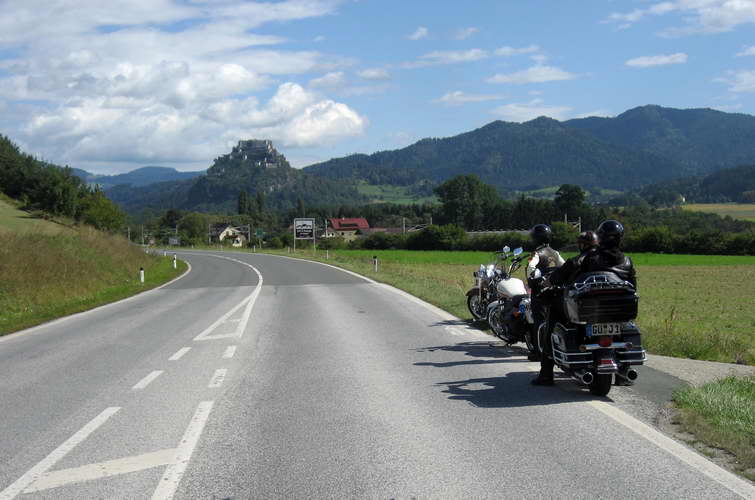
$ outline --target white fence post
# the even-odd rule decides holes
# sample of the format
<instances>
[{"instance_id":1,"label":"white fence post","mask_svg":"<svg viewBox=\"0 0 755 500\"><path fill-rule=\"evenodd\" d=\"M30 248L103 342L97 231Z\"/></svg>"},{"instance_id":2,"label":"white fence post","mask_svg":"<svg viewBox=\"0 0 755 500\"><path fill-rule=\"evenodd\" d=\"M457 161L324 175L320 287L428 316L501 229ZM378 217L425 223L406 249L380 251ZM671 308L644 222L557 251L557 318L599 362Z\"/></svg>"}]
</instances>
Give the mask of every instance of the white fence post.
<instances>
[{"instance_id":1,"label":"white fence post","mask_svg":"<svg viewBox=\"0 0 755 500\"><path fill-rule=\"evenodd\" d=\"M145 274L144 269L145 268L141 267L139 273L140 284L144 284L145 280Z\"/></svg>"},{"instance_id":2,"label":"white fence post","mask_svg":"<svg viewBox=\"0 0 755 500\"><path fill-rule=\"evenodd\" d=\"M373 256L374 272L378 273L378 258L377 256Z\"/></svg>"}]
</instances>

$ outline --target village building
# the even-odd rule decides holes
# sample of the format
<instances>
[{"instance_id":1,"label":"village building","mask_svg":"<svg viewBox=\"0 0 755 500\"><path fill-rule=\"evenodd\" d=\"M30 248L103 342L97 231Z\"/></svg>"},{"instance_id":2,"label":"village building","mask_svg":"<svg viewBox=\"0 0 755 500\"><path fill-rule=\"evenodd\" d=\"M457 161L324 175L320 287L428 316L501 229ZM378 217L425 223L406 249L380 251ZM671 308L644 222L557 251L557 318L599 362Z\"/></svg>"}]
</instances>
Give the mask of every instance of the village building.
<instances>
[{"instance_id":1,"label":"village building","mask_svg":"<svg viewBox=\"0 0 755 500\"><path fill-rule=\"evenodd\" d=\"M213 224L210 228L210 235L211 239L220 242L227 240L231 241L231 245L234 247L245 247L248 241L247 235L240 229L226 223L219 223L217 224Z\"/></svg>"},{"instance_id":2,"label":"village building","mask_svg":"<svg viewBox=\"0 0 755 500\"><path fill-rule=\"evenodd\" d=\"M347 241L352 241L365 231L368 231L370 228L369 224L365 218L345 218L334 218L328 219L328 226L326 229L325 237L340 237Z\"/></svg>"}]
</instances>

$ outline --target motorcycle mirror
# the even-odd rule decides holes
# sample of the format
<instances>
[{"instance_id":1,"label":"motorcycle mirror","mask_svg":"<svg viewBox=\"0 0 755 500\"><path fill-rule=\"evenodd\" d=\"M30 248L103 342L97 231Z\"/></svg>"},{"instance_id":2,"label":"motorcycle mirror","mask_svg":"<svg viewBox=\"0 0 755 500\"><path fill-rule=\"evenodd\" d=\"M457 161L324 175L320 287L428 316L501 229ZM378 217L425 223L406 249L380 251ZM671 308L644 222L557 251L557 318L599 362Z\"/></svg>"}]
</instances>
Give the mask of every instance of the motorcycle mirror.
<instances>
[{"instance_id":1,"label":"motorcycle mirror","mask_svg":"<svg viewBox=\"0 0 755 500\"><path fill-rule=\"evenodd\" d=\"M534 279L538 279L542 277L542 273L541 270L536 268L531 274L531 278Z\"/></svg>"},{"instance_id":2,"label":"motorcycle mirror","mask_svg":"<svg viewBox=\"0 0 755 500\"><path fill-rule=\"evenodd\" d=\"M516 249L515 249L513 253L516 257L517 256L523 253L523 249L524 248L520 247Z\"/></svg>"},{"instance_id":3,"label":"motorcycle mirror","mask_svg":"<svg viewBox=\"0 0 755 500\"><path fill-rule=\"evenodd\" d=\"M502 250L503 253L509 253L510 249L508 246L504 246Z\"/></svg>"}]
</instances>

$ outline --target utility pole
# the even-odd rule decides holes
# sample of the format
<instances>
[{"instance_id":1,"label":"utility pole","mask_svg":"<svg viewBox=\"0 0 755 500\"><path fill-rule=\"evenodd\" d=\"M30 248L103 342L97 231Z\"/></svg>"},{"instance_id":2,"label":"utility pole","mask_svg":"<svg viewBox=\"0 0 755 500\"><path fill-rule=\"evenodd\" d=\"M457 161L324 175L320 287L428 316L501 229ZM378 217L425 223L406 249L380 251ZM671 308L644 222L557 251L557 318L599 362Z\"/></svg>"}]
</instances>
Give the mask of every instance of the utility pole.
<instances>
[{"instance_id":1,"label":"utility pole","mask_svg":"<svg viewBox=\"0 0 755 500\"><path fill-rule=\"evenodd\" d=\"M208 245L211 245L211 223L208 223Z\"/></svg>"},{"instance_id":2,"label":"utility pole","mask_svg":"<svg viewBox=\"0 0 755 500\"><path fill-rule=\"evenodd\" d=\"M129 242L131 242L130 237L130 226L127 226L127 238Z\"/></svg>"},{"instance_id":3,"label":"utility pole","mask_svg":"<svg viewBox=\"0 0 755 500\"><path fill-rule=\"evenodd\" d=\"M141 228L141 244L144 245L144 226L142 223Z\"/></svg>"},{"instance_id":4,"label":"utility pole","mask_svg":"<svg viewBox=\"0 0 755 500\"><path fill-rule=\"evenodd\" d=\"M406 232L406 218L404 217L402 217L402 233L405 234Z\"/></svg>"}]
</instances>

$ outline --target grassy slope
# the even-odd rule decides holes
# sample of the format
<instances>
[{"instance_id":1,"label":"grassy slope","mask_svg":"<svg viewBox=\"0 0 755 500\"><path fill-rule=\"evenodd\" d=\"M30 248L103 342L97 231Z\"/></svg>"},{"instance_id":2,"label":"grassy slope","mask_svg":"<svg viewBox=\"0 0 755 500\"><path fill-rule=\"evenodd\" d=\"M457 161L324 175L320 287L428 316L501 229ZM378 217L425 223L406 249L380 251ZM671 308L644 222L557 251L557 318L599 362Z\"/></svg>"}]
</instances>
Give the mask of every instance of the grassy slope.
<instances>
[{"instance_id":1,"label":"grassy slope","mask_svg":"<svg viewBox=\"0 0 755 500\"><path fill-rule=\"evenodd\" d=\"M729 215L733 218L755 222L755 204L741 204L731 203L729 204L692 204L682 205L685 210L714 213L723 216Z\"/></svg>"},{"instance_id":2,"label":"grassy slope","mask_svg":"<svg viewBox=\"0 0 755 500\"><path fill-rule=\"evenodd\" d=\"M433 196L419 197L410 194L407 188L402 186L386 185L373 185L365 183L361 183L357 185L357 190L362 194L369 197L372 202L383 203L408 204L413 204L432 203L437 202L437 197Z\"/></svg>"},{"instance_id":3,"label":"grassy slope","mask_svg":"<svg viewBox=\"0 0 755 500\"><path fill-rule=\"evenodd\" d=\"M172 269L171 260L145 254L141 248L128 244L125 238L99 232L87 227L80 228L70 227L40 219L29 218L27 214L14 208L10 203L0 200L0 277L0 335L35 325L46 321L118 300L159 285L177 276L187 268L183 261L177 270ZM146 280L144 286L138 282L138 271L141 266L145 269Z\"/></svg>"}]
</instances>

